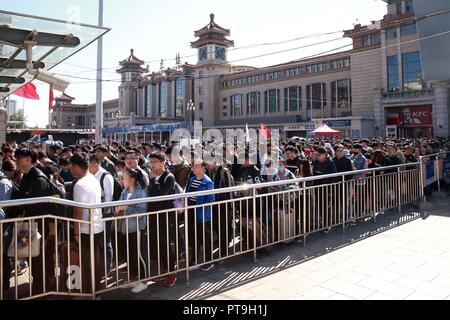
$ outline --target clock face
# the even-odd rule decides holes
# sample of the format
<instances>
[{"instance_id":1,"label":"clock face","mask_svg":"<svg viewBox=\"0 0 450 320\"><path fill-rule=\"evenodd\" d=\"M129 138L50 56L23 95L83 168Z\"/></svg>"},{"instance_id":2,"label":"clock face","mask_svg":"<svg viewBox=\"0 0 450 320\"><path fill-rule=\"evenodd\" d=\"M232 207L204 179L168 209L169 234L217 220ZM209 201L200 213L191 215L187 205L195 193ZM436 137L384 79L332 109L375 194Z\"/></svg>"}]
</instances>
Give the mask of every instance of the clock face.
<instances>
[{"instance_id":1,"label":"clock face","mask_svg":"<svg viewBox=\"0 0 450 320\"><path fill-rule=\"evenodd\" d=\"M225 48L223 47L216 47L216 53L215 51L216 59L221 60L225 60Z\"/></svg>"},{"instance_id":2,"label":"clock face","mask_svg":"<svg viewBox=\"0 0 450 320\"><path fill-rule=\"evenodd\" d=\"M204 47L199 49L199 60L202 61L207 59L208 57L207 47Z\"/></svg>"}]
</instances>

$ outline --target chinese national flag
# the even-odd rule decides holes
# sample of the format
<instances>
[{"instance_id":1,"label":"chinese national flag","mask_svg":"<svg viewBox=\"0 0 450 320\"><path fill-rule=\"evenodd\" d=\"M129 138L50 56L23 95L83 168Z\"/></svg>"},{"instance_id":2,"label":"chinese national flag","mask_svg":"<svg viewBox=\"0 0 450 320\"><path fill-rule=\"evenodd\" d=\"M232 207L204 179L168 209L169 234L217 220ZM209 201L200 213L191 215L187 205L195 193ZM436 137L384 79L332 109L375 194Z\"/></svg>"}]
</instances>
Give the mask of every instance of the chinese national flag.
<instances>
[{"instance_id":1,"label":"chinese national flag","mask_svg":"<svg viewBox=\"0 0 450 320\"><path fill-rule=\"evenodd\" d=\"M54 101L54 94L52 86L50 86L49 101L49 110L52 110Z\"/></svg>"},{"instance_id":2,"label":"chinese national flag","mask_svg":"<svg viewBox=\"0 0 450 320\"><path fill-rule=\"evenodd\" d=\"M271 132L267 126L263 124L261 124L260 131L265 138L267 140L271 138L272 137L272 133Z\"/></svg>"},{"instance_id":3,"label":"chinese national flag","mask_svg":"<svg viewBox=\"0 0 450 320\"><path fill-rule=\"evenodd\" d=\"M35 85L30 82L30 83L27 84L14 92L13 94L27 99L36 100L40 100L40 98L36 90L36 89Z\"/></svg>"}]
</instances>

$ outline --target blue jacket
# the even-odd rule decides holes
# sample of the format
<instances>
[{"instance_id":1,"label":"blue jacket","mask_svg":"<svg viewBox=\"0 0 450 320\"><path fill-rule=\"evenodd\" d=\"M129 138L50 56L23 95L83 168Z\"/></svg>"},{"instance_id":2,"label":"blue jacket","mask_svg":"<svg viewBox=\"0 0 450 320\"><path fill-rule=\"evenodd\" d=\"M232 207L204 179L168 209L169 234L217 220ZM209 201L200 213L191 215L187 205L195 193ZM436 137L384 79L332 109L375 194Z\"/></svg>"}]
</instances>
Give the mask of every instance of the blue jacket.
<instances>
[{"instance_id":1,"label":"blue jacket","mask_svg":"<svg viewBox=\"0 0 450 320\"><path fill-rule=\"evenodd\" d=\"M197 223L203 223L203 213L204 215L204 221L207 222L211 221L211 206L200 207L196 208ZM192 203L189 199L189 205L202 205L215 202L215 195L210 195L206 196L200 196L196 197L196 203ZM209 177L205 175L197 191L199 192L209 190L214 190L214 184ZM187 192L188 193L192 192L191 188L193 181L197 178L192 177L188 183Z\"/></svg>"},{"instance_id":2,"label":"blue jacket","mask_svg":"<svg viewBox=\"0 0 450 320\"><path fill-rule=\"evenodd\" d=\"M127 209L123 214L123 216L135 215L136 214L143 213L147 213L147 203L141 203L143 204L129 205ZM147 192L138 185L134 192L129 200L134 200L138 199L147 198ZM137 232L137 218L128 218L128 233L133 233ZM119 222L119 227L120 233L125 234L127 233L126 224L126 219L120 219ZM146 227L146 217L144 216L139 218L139 229L143 231ZM127 200L128 196L128 189L124 189L121 194L120 201Z\"/></svg>"}]
</instances>

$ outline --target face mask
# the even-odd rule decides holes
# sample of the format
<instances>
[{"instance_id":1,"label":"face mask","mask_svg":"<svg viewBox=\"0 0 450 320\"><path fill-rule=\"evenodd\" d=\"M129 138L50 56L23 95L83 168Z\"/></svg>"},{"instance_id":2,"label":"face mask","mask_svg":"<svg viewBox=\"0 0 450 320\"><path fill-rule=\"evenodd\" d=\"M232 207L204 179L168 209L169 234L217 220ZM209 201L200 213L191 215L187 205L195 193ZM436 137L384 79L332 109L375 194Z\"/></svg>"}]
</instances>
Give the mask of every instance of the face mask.
<instances>
[{"instance_id":1,"label":"face mask","mask_svg":"<svg viewBox=\"0 0 450 320\"><path fill-rule=\"evenodd\" d=\"M285 167L283 166L279 166L278 169L279 172L283 173L285 171Z\"/></svg>"}]
</instances>

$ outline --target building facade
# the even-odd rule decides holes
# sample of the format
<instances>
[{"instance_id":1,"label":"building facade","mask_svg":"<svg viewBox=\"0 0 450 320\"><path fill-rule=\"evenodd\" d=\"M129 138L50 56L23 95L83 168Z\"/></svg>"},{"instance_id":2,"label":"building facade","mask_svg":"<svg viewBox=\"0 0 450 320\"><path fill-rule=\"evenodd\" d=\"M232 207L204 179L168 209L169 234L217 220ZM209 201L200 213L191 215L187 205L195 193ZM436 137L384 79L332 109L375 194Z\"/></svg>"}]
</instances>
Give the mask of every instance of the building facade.
<instances>
[{"instance_id":1,"label":"building facade","mask_svg":"<svg viewBox=\"0 0 450 320\"><path fill-rule=\"evenodd\" d=\"M449 89L443 86L427 84L423 79L420 50L413 0L384 0L387 4L387 13L382 19L365 26L357 25L352 29L344 31L344 36L353 40L353 48L347 51L261 68L231 65L227 59L228 49L234 46L234 41L229 39L231 31L218 25L212 13L208 25L193 33L196 39L190 45L198 51L198 60L195 65L183 64L177 59L176 67L150 73L143 60L138 59L132 50L130 56L119 63L121 67L116 71L122 76L118 100L111 101L111 109L105 109L105 127L138 126L161 124L181 123L183 128L191 128L193 121L202 121L204 129L213 128L223 129L252 127L258 128L262 122L272 129L279 129L283 137L306 136L324 122L334 129L341 130L346 137L397 136L407 137L438 136L449 136L449 112L450 98ZM74 106L75 110L85 113L88 125L92 124L95 106ZM75 113L68 119L57 118L64 123L80 123ZM69 105L64 105L64 112L70 111Z\"/></svg>"}]
</instances>

